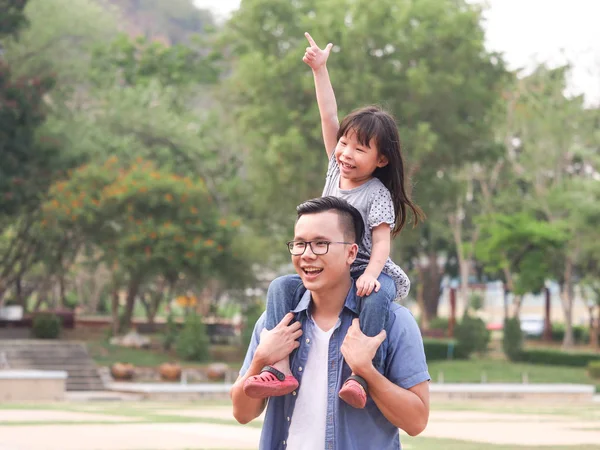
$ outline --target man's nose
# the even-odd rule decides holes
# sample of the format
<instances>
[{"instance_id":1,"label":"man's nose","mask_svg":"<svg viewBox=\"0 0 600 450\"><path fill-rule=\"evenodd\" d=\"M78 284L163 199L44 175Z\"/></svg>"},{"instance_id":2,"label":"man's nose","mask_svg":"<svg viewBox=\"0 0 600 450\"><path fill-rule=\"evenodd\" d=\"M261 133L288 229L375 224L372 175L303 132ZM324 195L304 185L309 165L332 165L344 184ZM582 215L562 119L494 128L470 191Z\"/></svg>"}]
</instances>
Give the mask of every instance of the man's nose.
<instances>
[{"instance_id":1,"label":"man's nose","mask_svg":"<svg viewBox=\"0 0 600 450\"><path fill-rule=\"evenodd\" d=\"M308 243L302 256L302 257L308 259L313 259L317 256L312 250L312 249L311 245L308 245Z\"/></svg>"}]
</instances>

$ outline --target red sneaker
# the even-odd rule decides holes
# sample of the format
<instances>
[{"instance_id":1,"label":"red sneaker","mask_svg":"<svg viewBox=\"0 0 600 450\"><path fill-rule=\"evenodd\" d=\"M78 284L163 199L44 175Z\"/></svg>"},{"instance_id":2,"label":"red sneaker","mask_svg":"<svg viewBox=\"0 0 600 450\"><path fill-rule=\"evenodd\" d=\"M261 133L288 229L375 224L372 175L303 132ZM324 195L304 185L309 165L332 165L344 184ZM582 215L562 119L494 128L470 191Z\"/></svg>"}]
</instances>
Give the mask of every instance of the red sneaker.
<instances>
[{"instance_id":1,"label":"red sneaker","mask_svg":"<svg viewBox=\"0 0 600 450\"><path fill-rule=\"evenodd\" d=\"M358 409L362 409L366 406L367 398L366 384L361 378L360 382L356 376L352 376L348 378L339 392L339 397L351 406Z\"/></svg>"},{"instance_id":2,"label":"red sneaker","mask_svg":"<svg viewBox=\"0 0 600 450\"><path fill-rule=\"evenodd\" d=\"M287 395L299 387L299 383L293 375L286 375L271 366L265 366L259 375L252 376L245 381L243 388L245 394L250 397L255 398L263 398Z\"/></svg>"}]
</instances>

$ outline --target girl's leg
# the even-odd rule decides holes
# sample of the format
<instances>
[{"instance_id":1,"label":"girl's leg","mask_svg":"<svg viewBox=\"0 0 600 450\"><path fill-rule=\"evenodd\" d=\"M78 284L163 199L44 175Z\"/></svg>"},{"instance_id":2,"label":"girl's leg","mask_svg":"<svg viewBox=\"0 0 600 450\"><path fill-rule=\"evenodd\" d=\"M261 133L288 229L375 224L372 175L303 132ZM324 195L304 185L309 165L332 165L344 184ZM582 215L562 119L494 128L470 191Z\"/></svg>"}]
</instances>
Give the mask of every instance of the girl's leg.
<instances>
[{"instance_id":1,"label":"girl's leg","mask_svg":"<svg viewBox=\"0 0 600 450\"><path fill-rule=\"evenodd\" d=\"M267 303L265 327L269 330L273 329L282 320L284 316L296 307L305 291L302 281L298 275L287 275L276 279L270 284L267 294ZM244 384L244 392L249 396L255 398L262 398L285 395L298 387L298 382L292 374L288 356L263 370L260 375L248 378Z\"/></svg>"},{"instance_id":2,"label":"girl's leg","mask_svg":"<svg viewBox=\"0 0 600 450\"><path fill-rule=\"evenodd\" d=\"M359 319L361 330L365 335L372 337L377 335L386 327L389 315L389 309L390 303L394 301L396 294L395 285L392 279L388 276L382 273L378 279L381 286L379 292L373 292L368 296L362 298ZM367 400L367 384L363 378L352 374L344 384L339 394L342 399L355 408L364 408ZM387 338L379 347L373 360L374 367L383 374L384 369L385 355L387 351Z\"/></svg>"},{"instance_id":3,"label":"girl's leg","mask_svg":"<svg viewBox=\"0 0 600 450\"><path fill-rule=\"evenodd\" d=\"M269 330L273 329L282 320L284 316L295 308L299 302L305 290L302 283L301 278L296 274L291 275L287 275L277 278L270 283L267 294L265 329Z\"/></svg>"},{"instance_id":4,"label":"girl's leg","mask_svg":"<svg viewBox=\"0 0 600 450\"><path fill-rule=\"evenodd\" d=\"M284 316L294 309L298 304L305 291L301 278L296 274L282 276L273 280L269 286L267 294L266 317L265 328L270 330L280 323ZM271 366L287 375L291 375L291 370L289 363L289 356Z\"/></svg>"},{"instance_id":5,"label":"girl's leg","mask_svg":"<svg viewBox=\"0 0 600 450\"><path fill-rule=\"evenodd\" d=\"M389 316L389 308L391 303L395 300L396 294L396 289L393 279L387 275L382 273L378 279L381 286L379 292L373 292L368 296L362 299L359 319L361 330L365 335L372 337L378 335L382 330L386 328ZM386 339L379 347L373 361L373 366L383 375L385 358L388 343Z\"/></svg>"}]
</instances>

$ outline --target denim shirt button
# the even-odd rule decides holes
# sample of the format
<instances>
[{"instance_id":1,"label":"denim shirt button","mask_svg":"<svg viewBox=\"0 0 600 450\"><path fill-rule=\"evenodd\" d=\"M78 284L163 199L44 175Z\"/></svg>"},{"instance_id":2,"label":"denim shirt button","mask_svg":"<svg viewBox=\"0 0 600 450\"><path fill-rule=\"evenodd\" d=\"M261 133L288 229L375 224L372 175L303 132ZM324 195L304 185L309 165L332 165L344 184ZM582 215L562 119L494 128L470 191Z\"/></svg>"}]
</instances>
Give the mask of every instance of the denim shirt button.
<instances>
[{"instance_id":1,"label":"denim shirt button","mask_svg":"<svg viewBox=\"0 0 600 450\"><path fill-rule=\"evenodd\" d=\"M301 365L298 370L301 372L303 369Z\"/></svg>"},{"instance_id":2,"label":"denim shirt button","mask_svg":"<svg viewBox=\"0 0 600 450\"><path fill-rule=\"evenodd\" d=\"M294 390L292 393L293 396L296 396L297 394L296 390L295 392Z\"/></svg>"},{"instance_id":3,"label":"denim shirt button","mask_svg":"<svg viewBox=\"0 0 600 450\"><path fill-rule=\"evenodd\" d=\"M308 344L310 343L310 339L308 338L307 337L305 342Z\"/></svg>"}]
</instances>

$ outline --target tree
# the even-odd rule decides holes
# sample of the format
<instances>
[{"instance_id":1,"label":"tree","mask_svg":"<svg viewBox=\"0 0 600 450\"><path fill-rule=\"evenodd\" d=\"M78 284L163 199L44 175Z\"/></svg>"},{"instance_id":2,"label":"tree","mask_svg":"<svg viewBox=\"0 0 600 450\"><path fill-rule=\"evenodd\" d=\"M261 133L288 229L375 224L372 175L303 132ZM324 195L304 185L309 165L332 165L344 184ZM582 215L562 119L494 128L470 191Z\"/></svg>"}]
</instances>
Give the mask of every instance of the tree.
<instances>
[{"instance_id":1,"label":"tree","mask_svg":"<svg viewBox=\"0 0 600 450\"><path fill-rule=\"evenodd\" d=\"M117 158L113 157L101 164L86 165L74 171L69 179L53 186L51 199L44 206L45 219L42 224L53 229L67 230L93 244L101 251L100 261L119 272L118 277L127 282L127 300L124 323L130 323L135 301L144 282L160 275L172 285L178 281L180 273L184 273L202 282L227 270L228 262L234 258L231 242L240 221L220 215L211 198L202 179L195 180L155 166L152 162L140 160L130 165L120 166Z\"/></svg>"},{"instance_id":2,"label":"tree","mask_svg":"<svg viewBox=\"0 0 600 450\"><path fill-rule=\"evenodd\" d=\"M529 292L542 292L545 282L553 271L553 260L551 255L560 253L569 236L564 223L550 224L542 220L538 220L527 213L518 213L511 215L494 214L480 219L481 227L481 236L477 244L476 253L477 257L491 274L509 273L511 281L511 288L515 297L513 316L518 318L522 301L522 296ZM505 311L506 319L509 314Z\"/></svg>"},{"instance_id":3,"label":"tree","mask_svg":"<svg viewBox=\"0 0 600 450\"><path fill-rule=\"evenodd\" d=\"M27 3L27 0L0 0L0 10L3 12L0 18L0 39L9 36L14 36L27 22L24 12L25 7Z\"/></svg>"},{"instance_id":4,"label":"tree","mask_svg":"<svg viewBox=\"0 0 600 450\"><path fill-rule=\"evenodd\" d=\"M405 233L402 242L410 242L399 262L414 260L423 294L420 300L426 320L436 315L442 269L437 264L442 248L448 249L447 213L455 208L456 188L448 179L449 173L465 164L487 155L492 131L488 114L498 96L497 89L505 74L501 58L486 51L479 9L467 2L445 1L400 2L389 0L378 2L339 0L329 2L272 0L245 1L226 27L224 38L231 56L232 74L227 81L225 99L230 103L243 140L247 181L256 192L245 212L266 234L281 236L289 232L293 207L301 201L320 195L326 166L311 73L300 60L306 46L302 33L309 29L318 42L335 44L328 65L337 96L341 116L368 103L381 103L397 116L408 164L408 179L416 181L413 194L429 216L429 223L417 233Z\"/></svg>"}]
</instances>

